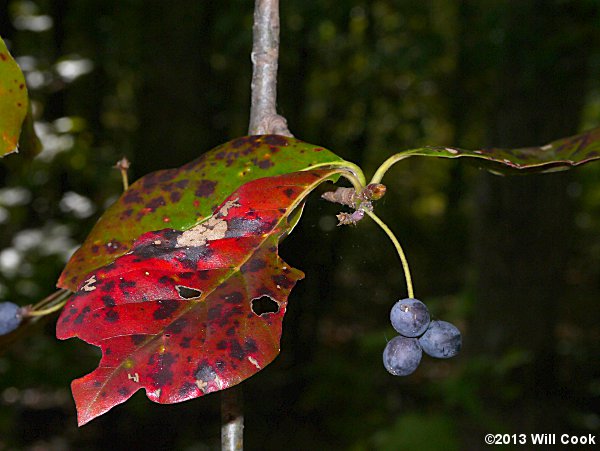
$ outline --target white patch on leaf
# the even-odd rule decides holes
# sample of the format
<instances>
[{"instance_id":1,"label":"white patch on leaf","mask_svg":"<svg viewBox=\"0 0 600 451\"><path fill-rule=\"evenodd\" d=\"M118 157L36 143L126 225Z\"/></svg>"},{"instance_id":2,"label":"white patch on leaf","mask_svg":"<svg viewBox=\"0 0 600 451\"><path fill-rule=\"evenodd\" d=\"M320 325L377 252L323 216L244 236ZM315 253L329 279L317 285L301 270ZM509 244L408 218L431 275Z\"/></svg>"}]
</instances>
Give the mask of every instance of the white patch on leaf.
<instances>
[{"instance_id":1,"label":"white patch on leaf","mask_svg":"<svg viewBox=\"0 0 600 451\"><path fill-rule=\"evenodd\" d=\"M94 276L93 274L90 278L85 281L82 290L88 292L93 291L97 288L93 285L97 282L95 274Z\"/></svg>"},{"instance_id":2,"label":"white patch on leaf","mask_svg":"<svg viewBox=\"0 0 600 451\"><path fill-rule=\"evenodd\" d=\"M226 221L220 218L227 216L231 207L239 207L238 199L228 201L216 212L216 214L204 222L195 226L184 232L177 239L176 248L187 247L196 247L205 245L208 241L212 241L224 238L228 229L228 225Z\"/></svg>"}]
</instances>

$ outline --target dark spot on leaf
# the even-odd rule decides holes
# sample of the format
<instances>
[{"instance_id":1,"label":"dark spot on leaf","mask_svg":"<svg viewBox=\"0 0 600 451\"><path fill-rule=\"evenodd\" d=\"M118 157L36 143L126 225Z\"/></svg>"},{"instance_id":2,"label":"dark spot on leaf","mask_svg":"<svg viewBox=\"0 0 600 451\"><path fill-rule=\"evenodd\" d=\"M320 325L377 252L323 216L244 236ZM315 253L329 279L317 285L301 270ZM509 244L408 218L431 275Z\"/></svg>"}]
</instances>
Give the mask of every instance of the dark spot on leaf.
<instances>
[{"instance_id":1,"label":"dark spot on leaf","mask_svg":"<svg viewBox=\"0 0 600 451\"><path fill-rule=\"evenodd\" d=\"M197 274L198 278L202 280L206 280L209 279L210 276L209 271L205 270L201 271L200 270ZM187 273L190 274L192 273Z\"/></svg>"},{"instance_id":2,"label":"dark spot on leaf","mask_svg":"<svg viewBox=\"0 0 600 451\"><path fill-rule=\"evenodd\" d=\"M178 171L175 169L170 169L166 170L162 170L150 173L142 178L143 188L149 191L157 184L163 184L171 180L176 176Z\"/></svg>"},{"instance_id":3,"label":"dark spot on leaf","mask_svg":"<svg viewBox=\"0 0 600 451\"><path fill-rule=\"evenodd\" d=\"M280 275L272 276L272 279L275 284L285 289L289 289L294 286L295 282L286 276L282 274Z\"/></svg>"},{"instance_id":4,"label":"dark spot on leaf","mask_svg":"<svg viewBox=\"0 0 600 451\"><path fill-rule=\"evenodd\" d=\"M158 361L158 368L156 372L150 375L157 387L163 387L168 384L172 383L173 377L173 373L170 369L171 365L175 362L175 358L171 353L167 352L159 356Z\"/></svg>"},{"instance_id":5,"label":"dark spot on leaf","mask_svg":"<svg viewBox=\"0 0 600 451\"><path fill-rule=\"evenodd\" d=\"M242 273L253 273L258 271L266 267L267 266L264 260L255 258L256 259L252 259L241 268Z\"/></svg>"},{"instance_id":6,"label":"dark spot on leaf","mask_svg":"<svg viewBox=\"0 0 600 451\"><path fill-rule=\"evenodd\" d=\"M108 295L105 295L101 297L101 299L103 303L106 307L113 307L116 305L116 301L115 300L112 296Z\"/></svg>"},{"instance_id":7,"label":"dark spot on leaf","mask_svg":"<svg viewBox=\"0 0 600 451\"><path fill-rule=\"evenodd\" d=\"M85 307L84 307L80 314L77 316L73 322L75 324L81 324L83 321L87 313L89 313L91 309L89 308L91 307L87 306Z\"/></svg>"},{"instance_id":8,"label":"dark spot on leaf","mask_svg":"<svg viewBox=\"0 0 600 451\"><path fill-rule=\"evenodd\" d=\"M119 316L118 312L113 309L108 309L106 312L105 316L105 320L112 323L113 322L115 322L119 320Z\"/></svg>"},{"instance_id":9,"label":"dark spot on leaf","mask_svg":"<svg viewBox=\"0 0 600 451\"><path fill-rule=\"evenodd\" d=\"M235 333L235 328L233 327L231 327L227 329L226 334L228 336L233 336Z\"/></svg>"},{"instance_id":10,"label":"dark spot on leaf","mask_svg":"<svg viewBox=\"0 0 600 451\"><path fill-rule=\"evenodd\" d=\"M188 287L181 285L176 285L175 287L180 297L184 299L197 299L201 297L203 292L199 290L194 288Z\"/></svg>"},{"instance_id":11,"label":"dark spot on leaf","mask_svg":"<svg viewBox=\"0 0 600 451\"><path fill-rule=\"evenodd\" d=\"M283 137L278 135L265 135L262 140L265 144L269 145L278 146L286 146L288 145L288 141Z\"/></svg>"},{"instance_id":12,"label":"dark spot on leaf","mask_svg":"<svg viewBox=\"0 0 600 451\"><path fill-rule=\"evenodd\" d=\"M169 299L165 300L158 300L159 305L158 309L153 313L153 318L157 320L161 320L169 318L179 307L179 302L176 300L172 300Z\"/></svg>"},{"instance_id":13,"label":"dark spot on leaf","mask_svg":"<svg viewBox=\"0 0 600 451\"><path fill-rule=\"evenodd\" d=\"M262 234L264 229L268 228L268 224L262 220L256 219L237 218L233 218L228 221L228 228L225 234L225 238L234 238L247 235Z\"/></svg>"},{"instance_id":14,"label":"dark spot on leaf","mask_svg":"<svg viewBox=\"0 0 600 451\"><path fill-rule=\"evenodd\" d=\"M197 186L195 191L195 195L198 197L207 197L211 196L214 192L217 182L209 180L202 180Z\"/></svg>"},{"instance_id":15,"label":"dark spot on leaf","mask_svg":"<svg viewBox=\"0 0 600 451\"><path fill-rule=\"evenodd\" d=\"M194 378L198 380L205 381L205 382L212 381L216 378L217 374L211 365L210 366L205 358L200 364L194 373Z\"/></svg>"},{"instance_id":16,"label":"dark spot on leaf","mask_svg":"<svg viewBox=\"0 0 600 451\"><path fill-rule=\"evenodd\" d=\"M185 251L185 257L180 259L179 260L186 269L190 269L195 270L197 267L198 261L208 259L214 252L213 250L205 246L197 246L195 247L191 247Z\"/></svg>"},{"instance_id":17,"label":"dark spot on leaf","mask_svg":"<svg viewBox=\"0 0 600 451\"><path fill-rule=\"evenodd\" d=\"M174 183L176 187L180 189L184 189L188 186L189 182L189 180L185 179L181 180L180 180Z\"/></svg>"},{"instance_id":18,"label":"dark spot on leaf","mask_svg":"<svg viewBox=\"0 0 600 451\"><path fill-rule=\"evenodd\" d=\"M94 388L95 386L96 388L101 386L103 384L99 381L94 381L93 384Z\"/></svg>"},{"instance_id":19,"label":"dark spot on leaf","mask_svg":"<svg viewBox=\"0 0 600 451\"><path fill-rule=\"evenodd\" d=\"M110 348L106 348L105 352L104 350L105 355L107 355L107 356L111 354L112 354L112 350Z\"/></svg>"},{"instance_id":20,"label":"dark spot on leaf","mask_svg":"<svg viewBox=\"0 0 600 451\"><path fill-rule=\"evenodd\" d=\"M254 313L259 316L264 314L271 313L277 313L279 310L279 304L271 298L267 296L263 296L257 299L252 299L251 304L251 308Z\"/></svg>"},{"instance_id":21,"label":"dark spot on leaf","mask_svg":"<svg viewBox=\"0 0 600 451\"><path fill-rule=\"evenodd\" d=\"M295 193L295 190L292 188L286 188L283 192L286 197L291 198L292 198Z\"/></svg>"},{"instance_id":22,"label":"dark spot on leaf","mask_svg":"<svg viewBox=\"0 0 600 451\"><path fill-rule=\"evenodd\" d=\"M163 197L159 196L150 200L147 204L147 207L153 210L153 211L157 209L157 208L165 205L165 201Z\"/></svg>"},{"instance_id":23,"label":"dark spot on leaf","mask_svg":"<svg viewBox=\"0 0 600 451\"><path fill-rule=\"evenodd\" d=\"M183 318L179 318L166 328L165 331L174 334L179 334L186 327L188 323L187 319Z\"/></svg>"},{"instance_id":24,"label":"dark spot on leaf","mask_svg":"<svg viewBox=\"0 0 600 451\"><path fill-rule=\"evenodd\" d=\"M115 285L115 282L111 280L102 284L101 285L100 287L103 292L108 292L113 290ZM98 284L97 286L99 286Z\"/></svg>"},{"instance_id":25,"label":"dark spot on leaf","mask_svg":"<svg viewBox=\"0 0 600 451\"><path fill-rule=\"evenodd\" d=\"M230 356L233 358L237 358L238 360L242 360L246 357L246 353L240 344L238 340L233 339L231 340L230 341Z\"/></svg>"},{"instance_id":26,"label":"dark spot on leaf","mask_svg":"<svg viewBox=\"0 0 600 451\"><path fill-rule=\"evenodd\" d=\"M223 350L227 348L227 342L224 340L222 340L218 342L216 346L218 350Z\"/></svg>"},{"instance_id":27,"label":"dark spot on leaf","mask_svg":"<svg viewBox=\"0 0 600 451\"><path fill-rule=\"evenodd\" d=\"M255 353L258 349L257 345L255 340L251 338L246 338L244 347L247 352L251 353Z\"/></svg>"},{"instance_id":28,"label":"dark spot on leaf","mask_svg":"<svg viewBox=\"0 0 600 451\"><path fill-rule=\"evenodd\" d=\"M172 191L169 196L172 203L176 203L177 202L181 199L182 195L181 191Z\"/></svg>"},{"instance_id":29,"label":"dark spot on leaf","mask_svg":"<svg viewBox=\"0 0 600 451\"><path fill-rule=\"evenodd\" d=\"M213 307L212 307L208 310L207 317L208 321L213 321L221 315L222 305L217 305Z\"/></svg>"},{"instance_id":30,"label":"dark spot on leaf","mask_svg":"<svg viewBox=\"0 0 600 451\"><path fill-rule=\"evenodd\" d=\"M188 337L183 337L182 341L180 342L180 346L183 348L189 348L191 343L192 337L186 336Z\"/></svg>"},{"instance_id":31,"label":"dark spot on leaf","mask_svg":"<svg viewBox=\"0 0 600 451\"><path fill-rule=\"evenodd\" d=\"M178 392L178 395L183 398L187 397L188 395L192 393L197 389L196 385L186 381L180 388Z\"/></svg>"},{"instance_id":32,"label":"dark spot on leaf","mask_svg":"<svg viewBox=\"0 0 600 451\"><path fill-rule=\"evenodd\" d=\"M234 140L229 143L230 146L234 148L238 148L242 146L247 142L245 137L241 138L239 138Z\"/></svg>"},{"instance_id":33,"label":"dark spot on leaf","mask_svg":"<svg viewBox=\"0 0 600 451\"><path fill-rule=\"evenodd\" d=\"M133 334L135 335L131 335L131 339L134 345L138 345L145 341L145 340L147 336L142 334Z\"/></svg>"},{"instance_id":34,"label":"dark spot on leaf","mask_svg":"<svg viewBox=\"0 0 600 451\"><path fill-rule=\"evenodd\" d=\"M128 281L124 279L119 281L119 288L122 290L129 288L137 286L135 281Z\"/></svg>"},{"instance_id":35,"label":"dark spot on leaf","mask_svg":"<svg viewBox=\"0 0 600 451\"><path fill-rule=\"evenodd\" d=\"M225 327L229 322L233 316L237 316L242 314L243 312L241 307L239 306L235 306L237 307L232 308L228 311L222 315L221 319L217 322L220 327Z\"/></svg>"},{"instance_id":36,"label":"dark spot on leaf","mask_svg":"<svg viewBox=\"0 0 600 451\"><path fill-rule=\"evenodd\" d=\"M138 191L134 189L135 190L127 190L124 194L122 198L123 202L126 204L133 203L140 204L143 202L143 198L140 195Z\"/></svg>"},{"instance_id":37,"label":"dark spot on leaf","mask_svg":"<svg viewBox=\"0 0 600 451\"><path fill-rule=\"evenodd\" d=\"M122 387L118 389L119 396L120 395L124 397L126 396L130 393L129 391L126 387Z\"/></svg>"},{"instance_id":38,"label":"dark spot on leaf","mask_svg":"<svg viewBox=\"0 0 600 451\"><path fill-rule=\"evenodd\" d=\"M265 159L258 162L258 167L262 169L267 169L273 166L274 166L274 164L271 160L267 159Z\"/></svg>"},{"instance_id":39,"label":"dark spot on leaf","mask_svg":"<svg viewBox=\"0 0 600 451\"><path fill-rule=\"evenodd\" d=\"M225 296L225 302L227 303L234 304L238 304L242 302L243 300L243 294L237 291Z\"/></svg>"},{"instance_id":40,"label":"dark spot on leaf","mask_svg":"<svg viewBox=\"0 0 600 451\"><path fill-rule=\"evenodd\" d=\"M171 282L171 278L167 276L161 276L158 280L159 283L162 284L169 284Z\"/></svg>"}]
</instances>

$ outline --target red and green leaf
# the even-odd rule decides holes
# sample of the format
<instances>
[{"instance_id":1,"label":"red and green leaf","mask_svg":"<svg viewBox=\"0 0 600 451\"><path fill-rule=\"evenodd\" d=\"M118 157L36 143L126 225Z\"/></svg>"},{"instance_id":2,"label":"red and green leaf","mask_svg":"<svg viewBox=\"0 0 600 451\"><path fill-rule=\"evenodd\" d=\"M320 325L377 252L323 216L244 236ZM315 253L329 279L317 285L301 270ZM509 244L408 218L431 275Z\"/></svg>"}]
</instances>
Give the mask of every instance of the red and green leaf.
<instances>
[{"instance_id":1,"label":"red and green leaf","mask_svg":"<svg viewBox=\"0 0 600 451\"><path fill-rule=\"evenodd\" d=\"M26 87L24 77L19 67L10 54L3 40L0 38L0 157L16 151L21 131L21 127L26 116L28 108L28 96Z\"/></svg>"},{"instance_id":2,"label":"red and green leaf","mask_svg":"<svg viewBox=\"0 0 600 451\"><path fill-rule=\"evenodd\" d=\"M278 241L293 229L298 210L307 194L323 181L334 178L339 169L324 169L299 172L251 181L235 191L204 221L185 231L166 229L146 233L136 240L130 251L113 262L88 274L65 307L57 324L57 338L77 337L102 349L103 356L96 370L72 383L80 426L130 398L137 390L144 388L152 402L173 403L194 398L235 385L259 371L272 361L278 353L283 319L289 293L303 274L285 263L277 254ZM271 303L274 308L264 313L258 309L261 302Z\"/></svg>"},{"instance_id":3,"label":"red and green leaf","mask_svg":"<svg viewBox=\"0 0 600 451\"><path fill-rule=\"evenodd\" d=\"M495 148L475 150L467 150L451 147L427 147L401 152L397 155L416 156L426 156L448 158L460 158L464 157L475 158L478 164L493 172L504 174L519 174L549 172L564 170L596 160L600 158L600 127L575 136L560 139L539 147L527 147L515 149L503 149Z\"/></svg>"},{"instance_id":4,"label":"red and green leaf","mask_svg":"<svg viewBox=\"0 0 600 451\"><path fill-rule=\"evenodd\" d=\"M343 161L340 157L321 147L312 145L293 138L274 135L242 137L221 145L191 162L179 168L158 171L145 176L134 183L101 217L81 247L68 262L58 282L58 287L75 291L87 273L109 263L129 250L136 238L146 232L169 227L178 230L184 230L205 219L232 192L243 184L255 179L299 171L315 165Z\"/></svg>"}]
</instances>

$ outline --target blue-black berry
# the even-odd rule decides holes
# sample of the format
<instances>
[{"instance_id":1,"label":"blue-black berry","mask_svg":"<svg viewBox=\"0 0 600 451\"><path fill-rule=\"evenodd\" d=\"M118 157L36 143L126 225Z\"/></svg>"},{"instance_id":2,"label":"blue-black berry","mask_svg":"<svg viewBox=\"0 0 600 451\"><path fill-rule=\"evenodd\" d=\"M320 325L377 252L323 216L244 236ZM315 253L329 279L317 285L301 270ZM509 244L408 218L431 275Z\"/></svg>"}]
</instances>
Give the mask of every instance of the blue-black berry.
<instances>
[{"instance_id":1,"label":"blue-black berry","mask_svg":"<svg viewBox=\"0 0 600 451\"><path fill-rule=\"evenodd\" d=\"M417 338L409 338L401 336L397 336L390 340L385 347L383 354L383 362L387 371L396 376L406 376L414 372L420 363L422 355L422 350Z\"/></svg>"},{"instance_id":2,"label":"blue-black berry","mask_svg":"<svg viewBox=\"0 0 600 451\"><path fill-rule=\"evenodd\" d=\"M462 338L460 332L456 326L448 322L435 320L431 322L427 330L419 339L422 349L430 356L438 358L450 358L458 354L461 348L462 342Z\"/></svg>"},{"instance_id":3,"label":"blue-black berry","mask_svg":"<svg viewBox=\"0 0 600 451\"><path fill-rule=\"evenodd\" d=\"M11 302L0 302L0 335L4 335L10 333L18 327L22 320L21 309L19 306Z\"/></svg>"},{"instance_id":4,"label":"blue-black berry","mask_svg":"<svg viewBox=\"0 0 600 451\"><path fill-rule=\"evenodd\" d=\"M391 323L395 330L405 337L417 337L421 335L426 331L430 321L430 315L427 308L424 303L416 299L410 298L397 301L392 308L390 314Z\"/></svg>"}]
</instances>

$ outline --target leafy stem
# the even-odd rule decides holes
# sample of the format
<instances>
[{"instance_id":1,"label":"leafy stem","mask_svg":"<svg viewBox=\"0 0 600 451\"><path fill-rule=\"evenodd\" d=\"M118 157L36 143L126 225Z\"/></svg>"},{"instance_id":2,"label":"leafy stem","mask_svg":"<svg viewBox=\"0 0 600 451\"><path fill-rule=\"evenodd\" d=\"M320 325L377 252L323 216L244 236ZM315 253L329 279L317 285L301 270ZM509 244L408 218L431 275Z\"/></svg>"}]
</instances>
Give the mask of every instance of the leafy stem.
<instances>
[{"instance_id":1,"label":"leafy stem","mask_svg":"<svg viewBox=\"0 0 600 451\"><path fill-rule=\"evenodd\" d=\"M393 233L385 223L373 212L368 210L363 211L374 220L388 236L394 245L401 261L407 286L408 296L410 298L414 298L414 293L413 289L411 276L409 267L407 259L403 250L399 242Z\"/></svg>"}]
</instances>

